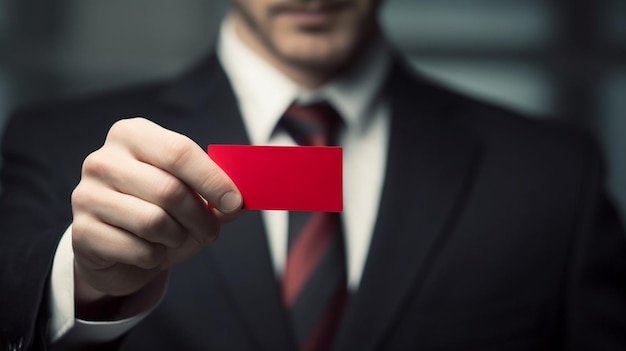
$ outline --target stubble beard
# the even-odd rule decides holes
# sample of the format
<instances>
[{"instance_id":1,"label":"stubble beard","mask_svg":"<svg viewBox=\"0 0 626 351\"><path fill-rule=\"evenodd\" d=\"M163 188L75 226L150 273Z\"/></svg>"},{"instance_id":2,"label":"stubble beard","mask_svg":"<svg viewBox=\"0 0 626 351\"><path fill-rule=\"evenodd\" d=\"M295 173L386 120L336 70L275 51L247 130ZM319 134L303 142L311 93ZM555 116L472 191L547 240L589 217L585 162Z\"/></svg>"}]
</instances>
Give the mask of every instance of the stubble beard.
<instances>
[{"instance_id":1,"label":"stubble beard","mask_svg":"<svg viewBox=\"0 0 626 351\"><path fill-rule=\"evenodd\" d=\"M235 0L231 2L236 8L242 19L245 25L252 34L260 43L263 49L269 54L271 58L291 69L308 75L318 77L322 80L335 75L351 62L351 59L355 57L379 31L378 25L374 19L365 19L373 23L361 23L355 31L347 35L355 35L359 37L346 41L351 45L343 50L333 50L328 54L317 57L314 55L293 55L283 52L272 38L270 33L259 23L245 6ZM328 32L333 28L322 28L312 27L310 28L300 28L303 35L315 36L316 35L329 35ZM269 17L280 15L280 9L270 9Z\"/></svg>"}]
</instances>

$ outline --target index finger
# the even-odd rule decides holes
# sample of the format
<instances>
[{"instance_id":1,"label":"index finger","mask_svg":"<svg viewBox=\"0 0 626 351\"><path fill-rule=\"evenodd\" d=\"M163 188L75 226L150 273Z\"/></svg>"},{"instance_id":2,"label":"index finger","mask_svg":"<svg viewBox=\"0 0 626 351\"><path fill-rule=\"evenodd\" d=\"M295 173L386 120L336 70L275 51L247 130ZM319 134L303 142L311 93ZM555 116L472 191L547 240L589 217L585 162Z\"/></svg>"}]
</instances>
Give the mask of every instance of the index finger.
<instances>
[{"instance_id":1,"label":"index finger","mask_svg":"<svg viewBox=\"0 0 626 351\"><path fill-rule=\"evenodd\" d=\"M107 141L121 144L128 149L137 160L150 164L166 171L182 181L212 204L221 212L228 214L238 212L242 206L242 198L241 194L227 174L207 156L203 149L186 136L166 129L154 123L143 118L134 118L117 122L111 128L107 137Z\"/></svg>"}]
</instances>

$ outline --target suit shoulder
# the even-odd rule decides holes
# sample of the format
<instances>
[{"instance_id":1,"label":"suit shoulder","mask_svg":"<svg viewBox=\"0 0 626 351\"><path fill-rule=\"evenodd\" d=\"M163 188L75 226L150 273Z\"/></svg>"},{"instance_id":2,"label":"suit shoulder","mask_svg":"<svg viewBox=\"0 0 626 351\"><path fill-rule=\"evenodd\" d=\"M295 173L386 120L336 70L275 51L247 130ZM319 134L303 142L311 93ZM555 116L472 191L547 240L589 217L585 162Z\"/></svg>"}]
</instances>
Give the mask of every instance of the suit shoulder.
<instances>
[{"instance_id":1,"label":"suit shoulder","mask_svg":"<svg viewBox=\"0 0 626 351\"><path fill-rule=\"evenodd\" d=\"M38 133L33 129L39 129L44 137L51 132L65 134L73 137L94 130L108 129L114 122L124 118L137 117L145 117L152 120L174 115L190 103L196 103L204 98L203 94L212 89L218 89L224 86L222 82L226 79L215 55L211 55L208 59L201 61L189 70L176 77L161 81L74 98L39 104L17 110L9 119L5 135L10 138L11 131L25 131Z\"/></svg>"},{"instance_id":2,"label":"suit shoulder","mask_svg":"<svg viewBox=\"0 0 626 351\"><path fill-rule=\"evenodd\" d=\"M595 144L595 138L592 132L579 125L571 123L561 116L545 115L531 115L509 108L471 97L431 82L426 82L430 87L435 100L446 101L442 105L442 118L447 119L467 130L484 142L495 143L505 146L529 148L576 148L584 145Z\"/></svg>"},{"instance_id":3,"label":"suit shoulder","mask_svg":"<svg viewBox=\"0 0 626 351\"><path fill-rule=\"evenodd\" d=\"M464 115L465 125L472 133L480 139L485 155L498 163L510 165L514 169L524 172L531 168L540 173L547 179L553 177L562 181L566 178L573 180L579 177L583 177L589 171L604 173L604 163L596 137L588 130L579 125L575 125L557 117L543 116L530 116L495 105L466 98L463 103L465 111Z\"/></svg>"},{"instance_id":4,"label":"suit shoulder","mask_svg":"<svg viewBox=\"0 0 626 351\"><path fill-rule=\"evenodd\" d=\"M473 126L473 132L480 135L486 140L492 140L500 145L527 149L529 151L541 152L550 150L555 153L561 152L566 153L580 153L591 147L595 148L596 140L592 132L580 125L574 124L565 119L554 116L532 116L509 110L505 108L484 103L471 102L469 118Z\"/></svg>"},{"instance_id":5,"label":"suit shoulder","mask_svg":"<svg viewBox=\"0 0 626 351\"><path fill-rule=\"evenodd\" d=\"M573 124L558 116L533 116L489 102L470 97L422 77L417 77L420 86L414 93L427 96L415 96L416 99L423 99L438 106L431 110L436 111L434 118L443 123L463 130L480 144L485 156L498 161L516 162L520 167L541 167L580 170L581 165L593 158L593 162L600 158L596 139L592 132L578 125Z\"/></svg>"},{"instance_id":6,"label":"suit shoulder","mask_svg":"<svg viewBox=\"0 0 626 351\"><path fill-rule=\"evenodd\" d=\"M590 138L590 133L580 127L569 124L560 116L533 116L483 100L469 96L428 77L404 61L398 61L392 68L390 88L397 104L402 104L401 109L406 110L416 110L421 114L413 117L417 119L432 118L441 123L459 126L473 134L480 139L517 143L530 143L541 140L550 141L561 143L579 142Z\"/></svg>"}]
</instances>

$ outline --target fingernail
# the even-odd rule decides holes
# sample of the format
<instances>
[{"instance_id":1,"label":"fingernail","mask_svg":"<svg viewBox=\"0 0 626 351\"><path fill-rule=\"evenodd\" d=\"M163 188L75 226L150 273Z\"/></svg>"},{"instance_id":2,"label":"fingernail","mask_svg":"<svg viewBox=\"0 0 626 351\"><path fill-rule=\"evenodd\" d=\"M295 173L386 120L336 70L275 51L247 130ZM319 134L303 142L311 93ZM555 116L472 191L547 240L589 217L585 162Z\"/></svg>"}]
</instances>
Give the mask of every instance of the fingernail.
<instances>
[{"instance_id":1,"label":"fingernail","mask_svg":"<svg viewBox=\"0 0 626 351\"><path fill-rule=\"evenodd\" d=\"M227 213L233 212L240 207L242 202L242 198L240 194L235 192L227 192L220 200L220 210Z\"/></svg>"}]
</instances>

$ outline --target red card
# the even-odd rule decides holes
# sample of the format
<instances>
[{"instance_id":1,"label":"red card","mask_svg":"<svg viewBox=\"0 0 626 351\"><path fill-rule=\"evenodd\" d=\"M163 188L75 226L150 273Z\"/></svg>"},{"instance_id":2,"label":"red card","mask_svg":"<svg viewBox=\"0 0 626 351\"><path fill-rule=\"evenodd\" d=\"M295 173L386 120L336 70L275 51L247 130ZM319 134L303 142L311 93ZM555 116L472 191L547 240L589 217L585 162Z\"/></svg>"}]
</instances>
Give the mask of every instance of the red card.
<instances>
[{"instance_id":1,"label":"red card","mask_svg":"<svg viewBox=\"0 0 626 351\"><path fill-rule=\"evenodd\" d=\"M341 212L343 207L342 182L342 149L338 147L306 147L302 146L290 147L263 146L225 145L208 145L208 153L212 160L228 174L243 195L244 209L259 210L285 210L298 211Z\"/></svg>"}]
</instances>

